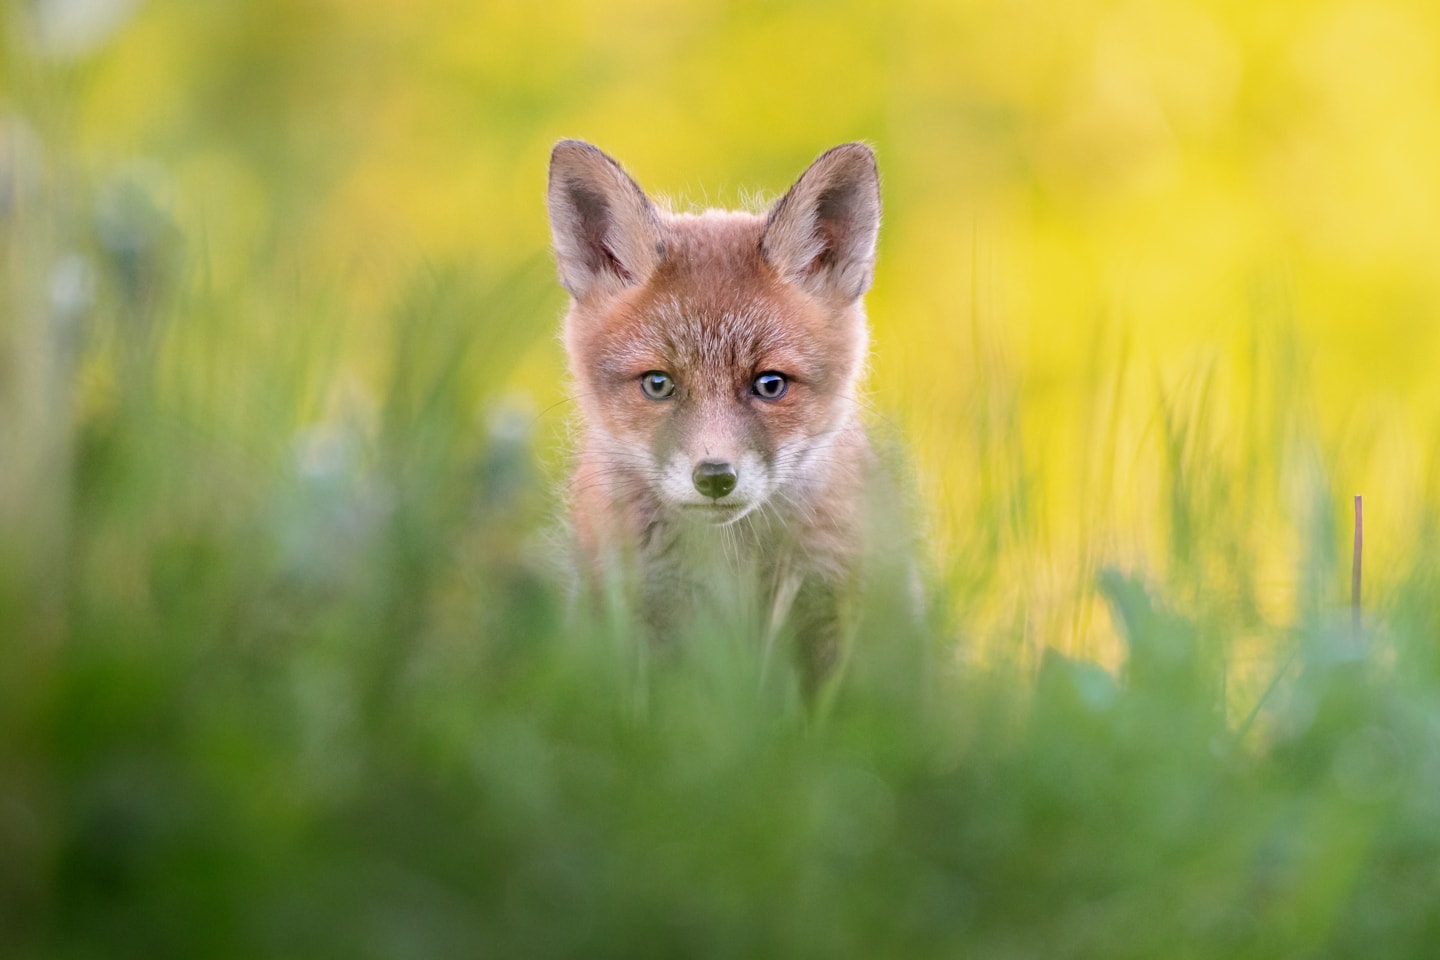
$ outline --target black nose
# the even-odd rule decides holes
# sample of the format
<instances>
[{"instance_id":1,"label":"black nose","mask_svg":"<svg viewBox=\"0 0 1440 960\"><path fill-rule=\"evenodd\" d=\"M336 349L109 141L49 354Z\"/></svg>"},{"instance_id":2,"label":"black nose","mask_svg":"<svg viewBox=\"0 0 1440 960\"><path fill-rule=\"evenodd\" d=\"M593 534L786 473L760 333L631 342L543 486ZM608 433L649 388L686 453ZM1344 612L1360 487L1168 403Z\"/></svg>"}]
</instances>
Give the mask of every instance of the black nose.
<instances>
[{"instance_id":1,"label":"black nose","mask_svg":"<svg viewBox=\"0 0 1440 960\"><path fill-rule=\"evenodd\" d=\"M735 488L738 478L735 468L730 463L714 461L702 461L695 468L692 475L693 482L697 490L704 496L716 499L726 496Z\"/></svg>"}]
</instances>

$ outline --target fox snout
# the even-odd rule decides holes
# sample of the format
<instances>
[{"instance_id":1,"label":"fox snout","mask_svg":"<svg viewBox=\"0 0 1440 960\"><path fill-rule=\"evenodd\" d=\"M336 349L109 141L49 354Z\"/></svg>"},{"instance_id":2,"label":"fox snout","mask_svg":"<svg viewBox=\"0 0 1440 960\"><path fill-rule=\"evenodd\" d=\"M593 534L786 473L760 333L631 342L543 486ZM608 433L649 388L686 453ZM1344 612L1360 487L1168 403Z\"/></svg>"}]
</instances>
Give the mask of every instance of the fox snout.
<instances>
[{"instance_id":1,"label":"fox snout","mask_svg":"<svg viewBox=\"0 0 1440 960\"><path fill-rule=\"evenodd\" d=\"M692 480L697 491L704 496L717 500L730 494L735 488L738 481L738 474L734 466L729 462L705 460L697 464L692 474Z\"/></svg>"},{"instance_id":2,"label":"fox snout","mask_svg":"<svg viewBox=\"0 0 1440 960\"><path fill-rule=\"evenodd\" d=\"M701 511L713 519L721 516L728 521L745 515L767 503L774 491L772 472L763 454L753 449L711 446L688 450L672 449L667 453L657 453L651 488L659 501L670 509Z\"/></svg>"}]
</instances>

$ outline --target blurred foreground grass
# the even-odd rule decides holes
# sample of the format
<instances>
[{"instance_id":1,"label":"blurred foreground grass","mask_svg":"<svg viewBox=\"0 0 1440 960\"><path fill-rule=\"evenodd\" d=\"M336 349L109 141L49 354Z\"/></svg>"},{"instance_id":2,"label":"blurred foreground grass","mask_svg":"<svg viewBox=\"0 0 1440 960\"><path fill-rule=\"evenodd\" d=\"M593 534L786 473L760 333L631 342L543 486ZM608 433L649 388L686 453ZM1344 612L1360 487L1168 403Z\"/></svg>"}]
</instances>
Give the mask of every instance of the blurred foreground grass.
<instances>
[{"instance_id":1,"label":"blurred foreground grass","mask_svg":"<svg viewBox=\"0 0 1440 960\"><path fill-rule=\"evenodd\" d=\"M749 638L706 634L657 657L622 622L575 616L554 523L569 414L552 334L561 305L545 254L540 186L545 146L561 126L628 117L607 130L667 171L702 153L682 102L655 94L654 111L687 136L662 137L615 105L635 95L583 39L583 23L539 37L521 8L487 7L471 15L499 34L400 31L399 6L344 16L324 5L152 3L107 54L64 29L63 2L6 8L0 108L0 956L1430 957L1440 939L1440 557L1424 355L1434 331L1416 326L1413 354L1388 332L1434 316L1423 223L1342 236L1349 203L1397 214L1426 130L1406 125L1397 179L1291 212L1323 240L1294 253L1297 274L1254 268L1253 281L1232 284L1267 248L1274 211L1255 198L1282 177L1228 175L1279 161L1230 141L1271 123L1290 81L1253 56L1279 43L1265 18L1231 14L1225 34L1192 8L1077 5L1004 70L982 41L1020 28L986 6L971 10L964 75L950 76L944 41L961 43L953 17L915 14L857 74L869 97L802 125L754 119L760 146L730 162L733 182L781 186L820 146L854 135L879 135L891 204L875 310L877 428L904 435L920 473L932 614L922 630L875 594L843 686L823 717L807 717ZM865 35L866 9L842 19L759 12L723 22L681 19L649 23L632 3L615 14L652 49L701 22L726 40L687 80L747 76L742 61L789 37ZM1315 58L1360 36L1418 41L1395 24L1423 20L1418 8L1341 9L1307 28L1294 61L1317 84ZM1361 479L1375 520L1359 634L1347 609L1349 489ZM1370 114L1376 92L1315 94L1281 140L1304 155L1317 130ZM1193 26L1187 58L1151 86L1123 70L1172 22ZM390 140L475 84L485 123L470 132ZM1022 311L1004 237L1024 219L1005 206L1031 175L1034 235ZM1045 83L1084 57L1061 42L1074 29L1097 53L1096 101L1076 105ZM1086 260L1131 262L1133 303L1108 304ZM1398 66L1378 73L1402 115L1434 95ZM474 206L439 175L430 151L477 164ZM1251 72L1215 74L1232 87L1232 127L1214 88L1186 85L1243 54ZM1172 142L1123 89L1155 93L1173 112ZM1358 170L1374 172L1386 155L1363 137L1336 138ZM976 194L994 189L1004 210L962 223ZM1397 400L1365 391L1392 361ZM1162 213L1191 216L1201 239L1170 231ZM1359 414L1336 414L1334 393L1361 398ZM980 185L943 174L961 157ZM528 65L536 49L581 56ZM786 75L803 104L805 63Z\"/></svg>"},{"instance_id":2,"label":"blurred foreground grass","mask_svg":"<svg viewBox=\"0 0 1440 960\"><path fill-rule=\"evenodd\" d=\"M783 672L768 674L750 637L698 636L656 659L623 626L571 615L546 535L554 503L531 449L535 417L486 396L515 350L508 325L474 319L533 314L549 269L486 281L442 272L420 275L388 315L380 391L348 400L323 345L281 350L190 281L124 293L126 271L160 271L143 249L143 268L101 251L83 317L64 314L64 279L50 275L49 301L7 326L5 532L0 560L0 953L7 957L162 956L1025 956L1120 957L1427 956L1440 935L1440 606L1434 554L1416 554L1396 592L1359 637L1325 591L1326 533L1303 561L1320 583L1294 623L1237 614L1230 592L1207 593L1177 546L1171 579L1158 589L1112 569L1095 584L1128 645L1116 671L1049 652L1035 671L1018 655L975 662L964 617L917 631L891 609L869 609L842 691L826 717L806 719ZM1227 689L1239 624L1271 653L1260 686ZM939 575L934 590L1004 591L993 553ZM1200 529L1211 520L1189 474L1172 478L1174 507ZM988 627L996 651L1037 643L1018 606L1011 625ZM289 305L288 316L324 313L324 296ZM1242 555L1228 582L1250 589ZM11 271L12 296L36 278Z\"/></svg>"}]
</instances>

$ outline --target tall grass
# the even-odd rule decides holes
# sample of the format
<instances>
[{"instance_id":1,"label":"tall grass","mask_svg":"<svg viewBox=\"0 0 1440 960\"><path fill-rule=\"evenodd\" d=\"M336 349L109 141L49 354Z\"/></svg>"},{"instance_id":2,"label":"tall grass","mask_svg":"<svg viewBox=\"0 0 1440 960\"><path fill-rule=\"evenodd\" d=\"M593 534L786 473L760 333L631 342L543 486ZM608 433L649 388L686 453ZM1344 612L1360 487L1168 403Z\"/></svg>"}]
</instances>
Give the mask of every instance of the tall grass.
<instances>
[{"instance_id":1,"label":"tall grass","mask_svg":"<svg viewBox=\"0 0 1440 960\"><path fill-rule=\"evenodd\" d=\"M652 649L616 603L599 614L572 601L559 497L570 420L553 333L561 304L542 242L539 166L527 200L512 167L481 170L475 213L409 164L431 147L412 105L470 94L449 72L480 71L480 132L525 169L542 162L549 100L594 81L581 30L481 4L477 21L516 19L500 65L433 43L416 89L389 86L432 41L378 27L334 31L307 7L186 4L155 2L115 60L24 49L23 25L62 4L0 10L0 125L0 958L545 956L1222 958L1432 956L1440 939L1440 474L1375 412L1340 429L1316 409L1337 340L1301 320L1282 270L1259 270L1248 312L1178 363L1137 347L1137 328L1167 321L1075 294L1076 208L1105 208L1132 172L1164 196L1163 155L1153 116L1091 77L1075 104L1046 85L1083 60L1058 39L1086 17L1078 5L1046 29L976 8L965 84L951 83L947 25L920 20L855 74L861 119L894 125L886 248L875 303L875 432L902 437L904 482L917 488L926 614L913 617L903 589L872 589L832 701L807 710L781 657L721 625ZM984 228L955 231L951 214L1034 160L1039 179L1034 338L1055 345L1026 352ZM1228 64L1227 37L1200 29L1193 57L1160 78L1181 138L1211 129L1224 96L1187 84L1186 68ZM1348 605L1348 485L1361 476L1386 485L1366 505L1378 515L1359 629ZM1127 82L1169 20L1136 7L1106 22L1100 60ZM427 264L384 229L349 248L335 234L407 222L400 209L442 236L462 219L488 257L426 242ZM1308 212L1328 243L1299 256L1319 296L1371 289L1348 274L1319 278L1319 267L1350 250L1326 209ZM1170 232L1117 218L1152 269L1135 286L1166 303ZM755 177L840 135L775 119ZM112 153L156 104L162 165L117 161ZM1207 181L1174 202L1213 237L1228 210ZM1233 96L1268 131L1284 80ZM790 86L831 103L833 70L798 70ZM1238 23L1234 36L1268 50L1274 30L1263 17ZM812 21L796 15L777 25L818 58ZM1396 324L1426 305L1424 285L1400 285ZM769 74L721 57L713 70L773 88ZM776 41L741 17L726 28L768 53ZM1327 125L1319 108L1290 122L1297 144ZM554 42L566 69L539 69L525 58ZM1033 61L995 64L1014 30ZM836 51L871 44L826 18ZM672 144L622 110L632 141ZM1369 108L1319 82L1335 113ZM600 69L604 96L629 104L630 89ZM1269 172L1240 184L1241 202L1266 194ZM1295 62L1339 40L1319 28ZM1075 335L1065 318L1090 308L1099 319ZM1125 149L1091 178L1083 158ZM373 153L352 168L341 159L362 138ZM675 98L676 127L706 121ZM1056 354L1081 391L1055 385ZM956 165L993 179L958 187ZM931 116L961 118L928 141ZM1365 166L1360 137L1337 154ZM1355 13L1360 32L1394 26ZM663 48L662 24L635 34Z\"/></svg>"},{"instance_id":2,"label":"tall grass","mask_svg":"<svg viewBox=\"0 0 1440 960\"><path fill-rule=\"evenodd\" d=\"M990 620L987 643L1035 646L1039 659L970 656L967 614L1013 590L983 551L930 575L934 617L923 628L873 595L836 700L822 717L803 710L786 672L768 674L753 638L712 632L654 652L625 623L575 611L556 550L554 486L536 451L553 414L526 412L495 387L554 313L544 264L489 281L448 269L426 269L365 331L386 341L370 383L351 383L325 291L259 291L275 314L207 292L204 271L160 241L88 248L77 296L23 248L54 207L37 203L7 220L5 379L5 534L0 597L0 955L19 958L107 956L980 956L1121 957L1426 956L1440 940L1440 619L1434 553L1414 556L1399 588L1352 633L1321 533L1303 558L1316 592L1294 623L1236 616L1235 599L1259 591L1240 545L1216 590L1194 544L1233 523L1224 489L1257 475L1204 454L1205 387L1158 410L1171 560L1151 576L1094 563L1087 593L1115 623L1126 647L1114 668L1056 653L1041 626ZM1024 529L1015 474L993 471L977 529L1001 539ZM1246 695L1226 688L1240 627L1276 655Z\"/></svg>"}]
</instances>

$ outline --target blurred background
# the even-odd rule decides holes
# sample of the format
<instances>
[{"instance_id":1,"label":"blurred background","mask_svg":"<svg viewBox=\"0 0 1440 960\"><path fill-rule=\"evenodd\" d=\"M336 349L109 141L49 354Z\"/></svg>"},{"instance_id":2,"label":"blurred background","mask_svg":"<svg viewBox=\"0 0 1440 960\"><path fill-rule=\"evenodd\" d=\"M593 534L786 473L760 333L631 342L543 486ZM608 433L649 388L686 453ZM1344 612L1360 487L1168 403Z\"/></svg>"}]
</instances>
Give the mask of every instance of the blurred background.
<instances>
[{"instance_id":1,"label":"blurred background","mask_svg":"<svg viewBox=\"0 0 1440 960\"><path fill-rule=\"evenodd\" d=\"M207 841L172 845L193 870L237 857L268 882L290 836L335 854L312 907L338 911L349 852L390 815L388 788L360 789L357 772L426 770L437 812L475 799L446 779L463 731L491 725L493 751L464 761L506 770L500 814L562 818L564 777L520 761L551 734L505 711L536 696L584 730L589 703L562 651L517 687L511 665L529 637L554 637L564 614L553 529L573 418L556 333L565 304L551 262L543 196L549 148L561 136L591 140L677 209L758 204L779 195L822 149L861 138L877 150L886 208L873 293L872 419L913 478L937 617L935 662L1014 666L1033 679L1050 650L1081 661L1053 730L1109 705L1138 635L1173 614L1206 643L1225 723L1245 734L1305 632L1348 621L1352 495L1366 495L1365 616L1430 644L1440 479L1440 7L1422 0L845 2L332 0L6 0L0 7L0 619L12 640L0 687L0 810L0 918L33 956L60 942L25 930L130 928L105 912L138 850L111 839L112 822L168 823L193 776L217 790L281 782L215 822L184 820ZM1233 862L1256 854L1264 906L1240 909L1237 929L1328 930L1345 886L1371 868L1356 833L1320 849L1257 825ZM414 894L418 941L398 919L394 954L465 933L429 887L446 865L446 841L425 834L424 866L396 880L384 854L364 863L374 890ZM913 808L824 752L791 770L784 738L764 783L849 784L839 831ZM1386 757L1433 757L1433 737L1335 741L1342 801L1391 772ZM1056 843L1024 855L1001 788L979 788L995 816L957 863L1047 863ZM1038 927L1037 942L1132 955L1079 934L1104 918L1169 916L1173 901L1140 898ZM574 891L589 861L526 859L517 840L479 832L475 849L509 849L535 891ZM932 759L929 739L905 740L919 770L953 772L990 716L984 695ZM1039 791L1056 753L1001 757L997 783ZM248 942L311 949L298 918L277 907ZM525 890L506 894L498 923L542 937L547 924ZM1196 895L1195 932L1234 864L1218 854ZM422 717L400 713L393 683L446 691ZM751 850L763 801L708 851ZM307 830L338 796L356 803L334 835ZM1094 850L1079 840L1053 869L1062 891ZM639 798L597 774L582 788L617 804ZM190 929L157 921L150 944L189 944ZM237 921L225 886L196 915ZM157 881L147 917L189 902ZM885 742L883 722L845 741L860 753ZM1165 821L1154 829L1184 847L1199 827ZM1049 806L1035 820L1095 837ZM1142 584L1163 585L1165 614L1151 612ZM644 770L694 747L672 738ZM278 837L244 855L224 838ZM351 762L346 751L377 743L392 753ZM1298 728L1311 729L1317 700L1301 698ZM924 809L969 809L943 790ZM697 783L740 755L720 750ZM1333 828L1328 806L1298 823ZM958 894L974 922L982 895Z\"/></svg>"},{"instance_id":2,"label":"blurred background","mask_svg":"<svg viewBox=\"0 0 1440 960\"><path fill-rule=\"evenodd\" d=\"M166 270L165 282L225 306L206 334L222 342L238 405L277 367L323 343L354 403L374 393L390 311L426 270L516 286L520 302L474 314L475 333L508 353L476 397L501 398L535 424L551 480L563 473L564 378L554 333L564 304L548 273L543 188L549 146L562 135L589 139L619 158L647 189L680 207L733 206L775 196L825 147L856 138L874 144L884 173L886 216L871 312L875 333L873 404L910 446L930 520L933 558L942 565L979 553L997 561L1065 647L1101 653L1107 626L1072 617L1099 563L1168 563L1175 540L1226 589L1238 549L1266 589L1244 600L1282 617L1294 609L1296 553L1312 549L1300 531L1324 517L1338 543L1348 532L1349 494L1369 494L1373 582L1383 585L1416 536L1418 509L1436 501L1435 452L1440 432L1440 288L1437 15L1430 4L1400 0L1252 5L1167 2L808 4L557 2L542 13L519 3L32 0L6 6L0 79L0 211L10 225L11 301L88 296L115 271ZM1167 490L1188 484L1205 522L1179 517ZM309 410L287 416L322 421L339 401L333 380ZM105 372L94 369L83 403L103 403Z\"/></svg>"},{"instance_id":3,"label":"blurred background","mask_svg":"<svg viewBox=\"0 0 1440 960\"><path fill-rule=\"evenodd\" d=\"M237 311L216 327L238 380L255 380L317 340L326 341L363 398L386 349L376 327L419 271L438 270L534 285L524 309L476 312L477 336L504 337L504 380L485 389L543 417L536 440L550 450L569 411L554 334L563 301L548 278L543 188L548 149L561 136L588 138L622 160L644 187L681 207L732 206L777 195L824 147L855 138L875 145L885 178L886 225L871 312L875 329L874 405L910 443L933 520L937 560L973 547L990 498L1003 497L1007 528L987 532L1032 586L1068 609L1094 561L1159 562L1177 519L1168 515L1166 471L1212 487L1197 550L1239 537L1274 588L1263 601L1285 610L1300 518L1328 509L1340 529L1351 493L1370 494L1374 576L1383 578L1414 535L1416 509L1436 496L1432 469L1440 419L1436 169L1440 167L1436 11L1422 2L1195 4L1176 2L809 4L558 2L541 14L522 3L31 0L6 7L0 121L5 217L31 217L6 259L27 259L54 296L83 296L110 257L163 257L173 280Z\"/></svg>"}]
</instances>

